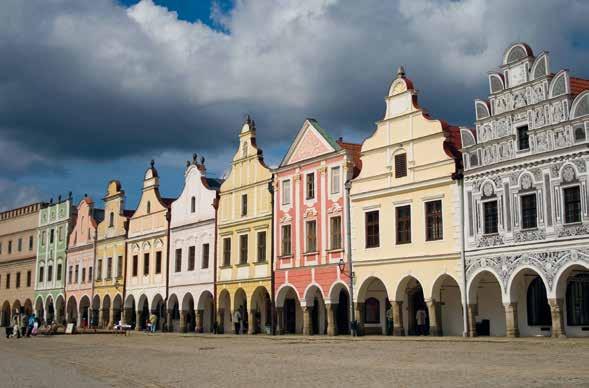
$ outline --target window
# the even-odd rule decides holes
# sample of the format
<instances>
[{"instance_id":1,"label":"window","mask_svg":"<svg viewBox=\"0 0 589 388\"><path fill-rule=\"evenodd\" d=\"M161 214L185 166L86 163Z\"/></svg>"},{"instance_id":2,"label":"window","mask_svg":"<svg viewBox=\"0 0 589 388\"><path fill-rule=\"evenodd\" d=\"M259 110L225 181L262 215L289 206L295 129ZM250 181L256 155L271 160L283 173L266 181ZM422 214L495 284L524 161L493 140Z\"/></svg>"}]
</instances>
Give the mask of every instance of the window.
<instances>
[{"instance_id":1,"label":"window","mask_svg":"<svg viewBox=\"0 0 589 388\"><path fill-rule=\"evenodd\" d=\"M240 250L239 263L242 264L246 264L248 260L248 236L249 235L245 234L244 235L240 235Z\"/></svg>"},{"instance_id":2,"label":"window","mask_svg":"<svg viewBox=\"0 0 589 388\"><path fill-rule=\"evenodd\" d=\"M22 273L18 272L16 274L16 279L15 286L16 288L20 288L21 278L21 274Z\"/></svg>"},{"instance_id":3,"label":"window","mask_svg":"<svg viewBox=\"0 0 589 388\"><path fill-rule=\"evenodd\" d=\"M47 281L50 282L53 280L53 265L49 264L48 266L47 277Z\"/></svg>"},{"instance_id":4,"label":"window","mask_svg":"<svg viewBox=\"0 0 589 388\"><path fill-rule=\"evenodd\" d=\"M96 280L100 281L101 279L102 281L102 259L99 259L97 262L97 267Z\"/></svg>"},{"instance_id":5,"label":"window","mask_svg":"<svg viewBox=\"0 0 589 388\"><path fill-rule=\"evenodd\" d=\"M330 249L334 250L335 249L341 249L342 243L341 216L340 216L330 218Z\"/></svg>"},{"instance_id":6,"label":"window","mask_svg":"<svg viewBox=\"0 0 589 388\"><path fill-rule=\"evenodd\" d=\"M396 240L397 244L406 244L411 242L411 209L409 204L404 206L400 206L396 208Z\"/></svg>"},{"instance_id":7,"label":"window","mask_svg":"<svg viewBox=\"0 0 589 388\"><path fill-rule=\"evenodd\" d=\"M149 214L151 213L151 205L150 201L148 201L146 207L146 213Z\"/></svg>"},{"instance_id":8,"label":"window","mask_svg":"<svg viewBox=\"0 0 589 388\"><path fill-rule=\"evenodd\" d=\"M490 201L483 204L484 229L484 234L491 234L498 233L498 216L497 201Z\"/></svg>"},{"instance_id":9,"label":"window","mask_svg":"<svg viewBox=\"0 0 589 388\"><path fill-rule=\"evenodd\" d=\"M143 270L144 276L147 276L149 273L149 266L150 254L148 253L144 253Z\"/></svg>"},{"instance_id":10,"label":"window","mask_svg":"<svg viewBox=\"0 0 589 388\"><path fill-rule=\"evenodd\" d=\"M188 258L188 271L193 271L195 268L195 246L191 246L189 247Z\"/></svg>"},{"instance_id":11,"label":"window","mask_svg":"<svg viewBox=\"0 0 589 388\"><path fill-rule=\"evenodd\" d=\"M581 222L581 209L580 190L578 186L570 187L563 190L564 199L564 203L565 223L572 223Z\"/></svg>"},{"instance_id":12,"label":"window","mask_svg":"<svg viewBox=\"0 0 589 388\"><path fill-rule=\"evenodd\" d=\"M62 279L62 265L60 262L57 266L57 270L56 279L57 281L61 281Z\"/></svg>"},{"instance_id":13,"label":"window","mask_svg":"<svg viewBox=\"0 0 589 388\"><path fill-rule=\"evenodd\" d=\"M163 252L159 251L157 252L156 253L156 274L160 274L162 270L162 253Z\"/></svg>"},{"instance_id":14,"label":"window","mask_svg":"<svg viewBox=\"0 0 589 388\"><path fill-rule=\"evenodd\" d=\"M380 323L380 304L378 299L372 297L365 300L364 317L364 322L368 324L376 324Z\"/></svg>"},{"instance_id":15,"label":"window","mask_svg":"<svg viewBox=\"0 0 589 388\"><path fill-rule=\"evenodd\" d=\"M182 253L182 249L176 249L175 252L175 272L179 272L181 271Z\"/></svg>"},{"instance_id":16,"label":"window","mask_svg":"<svg viewBox=\"0 0 589 388\"><path fill-rule=\"evenodd\" d=\"M30 237L29 235L29 251L32 251L33 250L34 242L34 238L32 234Z\"/></svg>"},{"instance_id":17,"label":"window","mask_svg":"<svg viewBox=\"0 0 589 388\"><path fill-rule=\"evenodd\" d=\"M91 282L92 282L93 278L93 267L90 266L88 269L88 281Z\"/></svg>"},{"instance_id":18,"label":"window","mask_svg":"<svg viewBox=\"0 0 589 388\"><path fill-rule=\"evenodd\" d=\"M571 326L577 326L581 325L585 326L589 325L589 274L586 273L582 274L578 274L570 279L567 285L566 296L567 324Z\"/></svg>"},{"instance_id":19,"label":"window","mask_svg":"<svg viewBox=\"0 0 589 388\"><path fill-rule=\"evenodd\" d=\"M117 278L121 277L123 273L123 256L118 256L117 261Z\"/></svg>"},{"instance_id":20,"label":"window","mask_svg":"<svg viewBox=\"0 0 589 388\"><path fill-rule=\"evenodd\" d=\"M379 211L371 211L365 213L365 234L366 248L379 247Z\"/></svg>"},{"instance_id":21,"label":"window","mask_svg":"<svg viewBox=\"0 0 589 388\"><path fill-rule=\"evenodd\" d=\"M69 266L68 273L68 284L72 284L73 278L73 266Z\"/></svg>"},{"instance_id":22,"label":"window","mask_svg":"<svg viewBox=\"0 0 589 388\"><path fill-rule=\"evenodd\" d=\"M2 242L0 242L0 254L2 254Z\"/></svg>"},{"instance_id":23,"label":"window","mask_svg":"<svg viewBox=\"0 0 589 388\"><path fill-rule=\"evenodd\" d=\"M85 283L86 275L86 268L82 268L81 283Z\"/></svg>"},{"instance_id":24,"label":"window","mask_svg":"<svg viewBox=\"0 0 589 388\"><path fill-rule=\"evenodd\" d=\"M266 260L266 231L262 231L257 233L257 262L265 262Z\"/></svg>"},{"instance_id":25,"label":"window","mask_svg":"<svg viewBox=\"0 0 589 388\"><path fill-rule=\"evenodd\" d=\"M75 268L75 283L79 283L80 280L79 275L79 265L76 265Z\"/></svg>"},{"instance_id":26,"label":"window","mask_svg":"<svg viewBox=\"0 0 589 388\"><path fill-rule=\"evenodd\" d=\"M291 186L291 181L289 180L286 180L282 181L282 205L286 205L290 204Z\"/></svg>"},{"instance_id":27,"label":"window","mask_svg":"<svg viewBox=\"0 0 589 388\"><path fill-rule=\"evenodd\" d=\"M247 216L248 210L248 205L247 194L243 194L241 197L241 216Z\"/></svg>"},{"instance_id":28,"label":"window","mask_svg":"<svg viewBox=\"0 0 589 388\"><path fill-rule=\"evenodd\" d=\"M195 213L196 203L195 198L193 195L191 198L191 213Z\"/></svg>"},{"instance_id":29,"label":"window","mask_svg":"<svg viewBox=\"0 0 589 388\"><path fill-rule=\"evenodd\" d=\"M58 235L59 241L63 241L64 236L63 233L63 227L59 227L58 230Z\"/></svg>"},{"instance_id":30,"label":"window","mask_svg":"<svg viewBox=\"0 0 589 388\"><path fill-rule=\"evenodd\" d=\"M395 155L394 159L395 171L395 178L399 178L407 176L407 158L405 153L401 153L403 154L399 154Z\"/></svg>"},{"instance_id":31,"label":"window","mask_svg":"<svg viewBox=\"0 0 589 388\"><path fill-rule=\"evenodd\" d=\"M45 246L46 242L46 231L43 231L42 234L42 240L41 242L42 246Z\"/></svg>"},{"instance_id":32,"label":"window","mask_svg":"<svg viewBox=\"0 0 589 388\"><path fill-rule=\"evenodd\" d=\"M53 244L54 240L54 236L55 230L53 229L50 230L50 235L49 240L50 244Z\"/></svg>"},{"instance_id":33,"label":"window","mask_svg":"<svg viewBox=\"0 0 589 388\"><path fill-rule=\"evenodd\" d=\"M585 141L586 137L585 128L582 126L575 128L574 132L575 142L580 142Z\"/></svg>"},{"instance_id":34,"label":"window","mask_svg":"<svg viewBox=\"0 0 589 388\"><path fill-rule=\"evenodd\" d=\"M6 289L10 289L11 275L9 272L6 276Z\"/></svg>"},{"instance_id":35,"label":"window","mask_svg":"<svg viewBox=\"0 0 589 388\"><path fill-rule=\"evenodd\" d=\"M223 241L223 266L230 266L231 264L231 238L224 238Z\"/></svg>"},{"instance_id":36,"label":"window","mask_svg":"<svg viewBox=\"0 0 589 388\"><path fill-rule=\"evenodd\" d=\"M331 168L331 173L330 190L331 194L337 194L340 192L341 180L341 168L338 166Z\"/></svg>"},{"instance_id":37,"label":"window","mask_svg":"<svg viewBox=\"0 0 589 388\"><path fill-rule=\"evenodd\" d=\"M202 264L201 268L204 269L208 269L209 267L210 247L211 246L207 243L206 243L202 245Z\"/></svg>"},{"instance_id":38,"label":"window","mask_svg":"<svg viewBox=\"0 0 589 388\"><path fill-rule=\"evenodd\" d=\"M291 247L291 225L282 225L281 228L281 250L282 256L289 256L292 254Z\"/></svg>"},{"instance_id":39,"label":"window","mask_svg":"<svg viewBox=\"0 0 589 388\"><path fill-rule=\"evenodd\" d=\"M132 265L132 276L134 277L138 276L138 255L134 255L132 259L133 260Z\"/></svg>"},{"instance_id":40,"label":"window","mask_svg":"<svg viewBox=\"0 0 589 388\"><path fill-rule=\"evenodd\" d=\"M530 284L527 291L527 315L528 325L533 326L551 326L551 312L548 303L546 289L542 280L538 275Z\"/></svg>"},{"instance_id":41,"label":"window","mask_svg":"<svg viewBox=\"0 0 589 388\"><path fill-rule=\"evenodd\" d=\"M12 252L12 241L11 239L8 243L8 254L11 254Z\"/></svg>"},{"instance_id":42,"label":"window","mask_svg":"<svg viewBox=\"0 0 589 388\"><path fill-rule=\"evenodd\" d=\"M27 287L31 287L32 279L32 271L30 270L27 271L27 276L26 285Z\"/></svg>"},{"instance_id":43,"label":"window","mask_svg":"<svg viewBox=\"0 0 589 388\"><path fill-rule=\"evenodd\" d=\"M306 224L306 252L316 252L317 250L317 242L316 225L316 221L312 220L314 221L307 221Z\"/></svg>"},{"instance_id":44,"label":"window","mask_svg":"<svg viewBox=\"0 0 589 388\"><path fill-rule=\"evenodd\" d=\"M306 176L306 199L313 199L315 196L315 174L313 173L308 173Z\"/></svg>"},{"instance_id":45,"label":"window","mask_svg":"<svg viewBox=\"0 0 589 388\"><path fill-rule=\"evenodd\" d=\"M442 209L442 201L440 200L425 202L426 220L426 241L442 240L443 236Z\"/></svg>"},{"instance_id":46,"label":"window","mask_svg":"<svg viewBox=\"0 0 589 388\"><path fill-rule=\"evenodd\" d=\"M537 213L536 198L536 194L528 194L520 197L521 202L522 220L522 228L537 228Z\"/></svg>"},{"instance_id":47,"label":"window","mask_svg":"<svg viewBox=\"0 0 589 388\"><path fill-rule=\"evenodd\" d=\"M113 262L112 261L112 257L108 257L107 260L107 268L106 279L111 279L112 277L112 266Z\"/></svg>"},{"instance_id":48,"label":"window","mask_svg":"<svg viewBox=\"0 0 589 388\"><path fill-rule=\"evenodd\" d=\"M22 238L19 238L18 241L17 245L19 253L20 252L22 251Z\"/></svg>"},{"instance_id":49,"label":"window","mask_svg":"<svg viewBox=\"0 0 589 388\"><path fill-rule=\"evenodd\" d=\"M40 266L39 271L39 282L44 282L44 267L42 266Z\"/></svg>"},{"instance_id":50,"label":"window","mask_svg":"<svg viewBox=\"0 0 589 388\"><path fill-rule=\"evenodd\" d=\"M526 125L521 127L517 128L518 148L520 150L528 150L529 148L529 141L528 126Z\"/></svg>"}]
</instances>

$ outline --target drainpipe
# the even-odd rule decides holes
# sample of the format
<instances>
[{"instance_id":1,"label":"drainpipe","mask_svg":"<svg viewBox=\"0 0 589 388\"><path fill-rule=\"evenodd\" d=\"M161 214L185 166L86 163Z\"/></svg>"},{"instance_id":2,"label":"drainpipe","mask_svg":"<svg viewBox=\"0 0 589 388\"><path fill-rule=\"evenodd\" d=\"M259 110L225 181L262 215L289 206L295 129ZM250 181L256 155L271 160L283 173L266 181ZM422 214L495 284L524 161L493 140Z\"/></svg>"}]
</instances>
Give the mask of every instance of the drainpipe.
<instances>
[{"instance_id":1,"label":"drainpipe","mask_svg":"<svg viewBox=\"0 0 589 388\"><path fill-rule=\"evenodd\" d=\"M462 299L463 307L463 336L466 337L468 336L468 328L467 311L468 307L467 294L466 266L465 253L465 235L464 214L465 216L464 207L464 180L463 175L458 181L460 192L460 226L461 234L460 232L461 248L461 257L463 285Z\"/></svg>"},{"instance_id":2,"label":"drainpipe","mask_svg":"<svg viewBox=\"0 0 589 388\"><path fill-rule=\"evenodd\" d=\"M270 260L271 282L271 331L272 335L276 335L276 323L275 300L275 282L274 259L274 217L272 217L270 227L270 241L271 249ZM274 197L274 189L273 185L274 179L272 179L268 184L268 189L270 193L271 197L271 214L275 214L274 209L275 200Z\"/></svg>"},{"instance_id":3,"label":"drainpipe","mask_svg":"<svg viewBox=\"0 0 589 388\"><path fill-rule=\"evenodd\" d=\"M166 284L165 288L164 311L164 316L166 317L168 299L169 287L169 283L170 273L169 275L170 249L171 244L170 239L170 235L171 213L171 204L167 212L166 216L167 222L167 249L166 272ZM170 332L168 325L170 325L170 322L166 322L166 330Z\"/></svg>"},{"instance_id":4,"label":"drainpipe","mask_svg":"<svg viewBox=\"0 0 589 388\"><path fill-rule=\"evenodd\" d=\"M357 324L355 315L355 311L353 299L354 292L353 289L354 274L352 264L351 241L351 206L350 199L351 181L349 178L345 183L345 188L346 202L345 206L346 216L346 252L348 265L349 275L350 301L350 315L351 319L350 326L350 332L352 336L357 336Z\"/></svg>"},{"instance_id":5,"label":"drainpipe","mask_svg":"<svg viewBox=\"0 0 589 388\"><path fill-rule=\"evenodd\" d=\"M215 201L214 199L213 206L215 211L214 232L214 257L213 261L214 267L213 271L214 275L213 282L213 309L212 313L214 314L213 321L214 322L213 329L214 334L217 334L219 331L217 319L217 313L218 309L217 302L217 257L218 251L217 253L218 246L217 242L218 224L218 217L219 197L220 199L219 191L217 191Z\"/></svg>"}]
</instances>

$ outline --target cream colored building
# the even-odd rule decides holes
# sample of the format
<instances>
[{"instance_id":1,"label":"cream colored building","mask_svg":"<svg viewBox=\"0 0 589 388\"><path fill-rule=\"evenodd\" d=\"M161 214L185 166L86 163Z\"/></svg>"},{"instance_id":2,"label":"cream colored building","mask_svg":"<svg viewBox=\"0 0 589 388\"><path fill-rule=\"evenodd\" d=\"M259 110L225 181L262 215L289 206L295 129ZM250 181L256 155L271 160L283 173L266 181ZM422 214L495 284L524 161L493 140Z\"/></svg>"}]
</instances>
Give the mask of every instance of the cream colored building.
<instances>
[{"instance_id":1,"label":"cream colored building","mask_svg":"<svg viewBox=\"0 0 589 388\"><path fill-rule=\"evenodd\" d=\"M7 325L11 317L17 311L31 313L33 308L35 273L35 262L37 250L37 241L36 237L39 220L39 211L46 205L42 203L36 203L0 213L0 300L2 307L0 318L0 324L3 326Z\"/></svg>"},{"instance_id":2,"label":"cream colored building","mask_svg":"<svg viewBox=\"0 0 589 388\"><path fill-rule=\"evenodd\" d=\"M272 297L271 270L272 220L272 196L270 192L272 173L263 161L262 151L256 146L256 132L254 122L248 117L242 128L239 136L240 144L233 160L230 174L221 186L218 212L217 255L217 281L216 285L218 324L226 334L235 330L232 320L233 316L237 310L242 319L240 330L252 333L266 331L271 325Z\"/></svg>"},{"instance_id":3,"label":"cream colored building","mask_svg":"<svg viewBox=\"0 0 589 388\"><path fill-rule=\"evenodd\" d=\"M170 213L170 206L172 199L161 198L159 191L159 177L152 160L151 167L146 170L144 177L142 194L137 208L129 222L127 245L127 267L125 285L126 294L125 299L125 315L127 323L133 324L136 330L140 330L146 327L146 323L151 313L155 314L158 318L157 323L159 329L163 328L166 317L165 303L167 298L168 254L168 248Z\"/></svg>"},{"instance_id":4,"label":"cream colored building","mask_svg":"<svg viewBox=\"0 0 589 388\"><path fill-rule=\"evenodd\" d=\"M386 109L384 118L378 122L375 132L363 143L361 152L362 168L360 175L352 181L351 194L352 246L354 282L355 317L364 333L371 334L392 332L396 335L412 335L421 332L437 335L463 335L462 295L461 291L463 282L461 260L460 188L459 181L461 166L459 128L450 126L443 121L431 119L417 103L417 92L401 67L385 99ZM425 326L417 326L419 318L425 318Z\"/></svg>"}]
</instances>

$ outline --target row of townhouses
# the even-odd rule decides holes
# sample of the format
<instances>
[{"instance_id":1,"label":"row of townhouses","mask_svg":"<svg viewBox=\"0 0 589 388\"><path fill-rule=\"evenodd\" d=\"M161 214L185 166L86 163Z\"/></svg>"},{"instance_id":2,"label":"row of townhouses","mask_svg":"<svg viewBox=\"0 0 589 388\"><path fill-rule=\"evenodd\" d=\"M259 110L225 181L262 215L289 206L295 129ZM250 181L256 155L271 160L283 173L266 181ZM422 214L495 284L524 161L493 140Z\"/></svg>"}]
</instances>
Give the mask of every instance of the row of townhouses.
<instances>
[{"instance_id":1,"label":"row of townhouses","mask_svg":"<svg viewBox=\"0 0 589 388\"><path fill-rule=\"evenodd\" d=\"M589 81L573 77L567 70L551 73L548 53L534 54L528 45L519 42L507 48L500 67L488 73L489 97L475 102L476 128L457 127L432 117L419 105L417 88L400 67L388 91L384 116L361 145L334 139L315 119L306 119L277 168L268 168L256 140L256 123L248 116L239 133L239 145L225 179L208 178L204 158L195 155L186 163L184 186L178 199L163 198L159 191L159 176L153 161L145 173L140 201L134 211L125 208L125 193L117 179L108 183L101 210L87 195L75 205L71 194L54 202L33 204L0 213L0 322L6 326L15 313L35 314L45 323L74 323L81 327L111 328L119 321L144 330L151 315L156 315L158 330L192 332L342 335L351 333L400 335L583 336L589 335L589 226L588 179Z\"/></svg>"}]
</instances>

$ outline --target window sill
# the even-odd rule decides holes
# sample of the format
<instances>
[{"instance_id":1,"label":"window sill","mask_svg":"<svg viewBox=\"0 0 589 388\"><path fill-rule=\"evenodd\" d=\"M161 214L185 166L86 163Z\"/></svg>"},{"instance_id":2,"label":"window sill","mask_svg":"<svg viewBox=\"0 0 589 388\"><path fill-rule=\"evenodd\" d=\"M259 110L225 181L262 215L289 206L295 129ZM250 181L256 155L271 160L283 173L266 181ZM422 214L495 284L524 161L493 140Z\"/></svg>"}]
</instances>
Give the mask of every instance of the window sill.
<instances>
[{"instance_id":1,"label":"window sill","mask_svg":"<svg viewBox=\"0 0 589 388\"><path fill-rule=\"evenodd\" d=\"M413 242L409 241L407 242L396 242L395 246L396 245L408 245L412 243Z\"/></svg>"},{"instance_id":2,"label":"window sill","mask_svg":"<svg viewBox=\"0 0 589 388\"><path fill-rule=\"evenodd\" d=\"M249 266L249 263L247 262L243 263L236 264L236 267L244 267Z\"/></svg>"},{"instance_id":3,"label":"window sill","mask_svg":"<svg viewBox=\"0 0 589 388\"><path fill-rule=\"evenodd\" d=\"M572 226L579 226L583 224L583 222L581 221L577 221L579 222L563 223L563 226L567 227Z\"/></svg>"},{"instance_id":4,"label":"window sill","mask_svg":"<svg viewBox=\"0 0 589 388\"><path fill-rule=\"evenodd\" d=\"M380 245L377 245L373 246L365 246L365 249L373 249L380 248Z\"/></svg>"},{"instance_id":5,"label":"window sill","mask_svg":"<svg viewBox=\"0 0 589 388\"><path fill-rule=\"evenodd\" d=\"M443 238L439 238L435 239L426 239L426 242L434 242L443 241Z\"/></svg>"},{"instance_id":6,"label":"window sill","mask_svg":"<svg viewBox=\"0 0 589 388\"><path fill-rule=\"evenodd\" d=\"M342 252L345 250L342 248L335 248L327 250L328 253L337 253Z\"/></svg>"},{"instance_id":7,"label":"window sill","mask_svg":"<svg viewBox=\"0 0 589 388\"><path fill-rule=\"evenodd\" d=\"M268 264L268 261L266 260L262 261L258 261L254 263L257 265Z\"/></svg>"},{"instance_id":8,"label":"window sill","mask_svg":"<svg viewBox=\"0 0 589 388\"><path fill-rule=\"evenodd\" d=\"M319 252L317 251L309 251L311 252L307 252L303 253L303 256L310 256L319 254Z\"/></svg>"},{"instance_id":9,"label":"window sill","mask_svg":"<svg viewBox=\"0 0 589 388\"><path fill-rule=\"evenodd\" d=\"M493 233L483 233L482 236L485 237L490 237L499 236L499 233L497 232Z\"/></svg>"},{"instance_id":10,"label":"window sill","mask_svg":"<svg viewBox=\"0 0 589 388\"><path fill-rule=\"evenodd\" d=\"M291 254L287 255L279 256L278 259L282 260L287 259L291 259L294 257L292 256L294 255Z\"/></svg>"},{"instance_id":11,"label":"window sill","mask_svg":"<svg viewBox=\"0 0 589 388\"><path fill-rule=\"evenodd\" d=\"M228 269L233 267L229 264L230 265L222 265L218 267L221 269Z\"/></svg>"}]
</instances>

